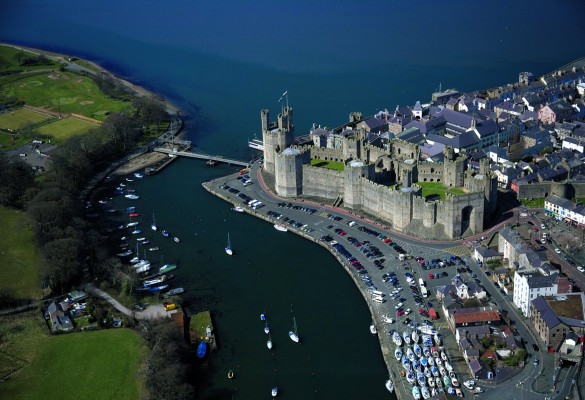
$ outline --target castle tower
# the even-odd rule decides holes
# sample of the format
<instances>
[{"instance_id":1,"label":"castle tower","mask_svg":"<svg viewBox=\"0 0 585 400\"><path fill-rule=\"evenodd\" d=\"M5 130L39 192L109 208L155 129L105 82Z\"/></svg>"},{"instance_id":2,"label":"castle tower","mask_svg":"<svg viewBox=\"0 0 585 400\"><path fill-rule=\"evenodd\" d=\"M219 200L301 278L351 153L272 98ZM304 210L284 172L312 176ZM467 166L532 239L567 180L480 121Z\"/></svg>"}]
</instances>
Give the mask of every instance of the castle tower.
<instances>
[{"instance_id":1,"label":"castle tower","mask_svg":"<svg viewBox=\"0 0 585 400\"><path fill-rule=\"evenodd\" d=\"M452 147L446 147L443 149L444 155L443 183L446 187L461 187L464 185L464 181L465 161L463 157L457 157Z\"/></svg>"},{"instance_id":2,"label":"castle tower","mask_svg":"<svg viewBox=\"0 0 585 400\"><path fill-rule=\"evenodd\" d=\"M366 165L360 161L351 161L345 166L344 173L345 180L343 202L348 208L358 209L362 206L363 190L361 178L370 179L373 165Z\"/></svg>"},{"instance_id":3,"label":"castle tower","mask_svg":"<svg viewBox=\"0 0 585 400\"><path fill-rule=\"evenodd\" d=\"M277 194L284 197L294 197L299 196L302 192L302 171L304 159L303 154L300 150L290 147L285 149L280 153L275 156L275 186Z\"/></svg>"},{"instance_id":4,"label":"castle tower","mask_svg":"<svg viewBox=\"0 0 585 400\"><path fill-rule=\"evenodd\" d=\"M282 113L278 114L278 120L276 126L270 124L269 119L269 110L261 110L261 119L263 139L264 149L264 170L268 173L275 174L275 156L279 153L293 144L294 136L293 109L290 107L285 107Z\"/></svg>"}]
</instances>

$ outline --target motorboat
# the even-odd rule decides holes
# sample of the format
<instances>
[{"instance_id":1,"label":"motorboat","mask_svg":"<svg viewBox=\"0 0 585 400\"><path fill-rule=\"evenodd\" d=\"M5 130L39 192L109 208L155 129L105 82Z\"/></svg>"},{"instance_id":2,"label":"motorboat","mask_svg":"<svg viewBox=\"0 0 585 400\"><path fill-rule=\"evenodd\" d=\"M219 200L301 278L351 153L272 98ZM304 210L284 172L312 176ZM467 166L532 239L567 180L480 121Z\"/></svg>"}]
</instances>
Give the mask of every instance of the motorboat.
<instances>
[{"instance_id":1,"label":"motorboat","mask_svg":"<svg viewBox=\"0 0 585 400\"><path fill-rule=\"evenodd\" d=\"M444 385L445 387L449 387L451 386L451 382L448 376L444 376L443 379Z\"/></svg>"},{"instance_id":2,"label":"motorboat","mask_svg":"<svg viewBox=\"0 0 585 400\"><path fill-rule=\"evenodd\" d=\"M398 346L395 350L394 355L397 361L400 361L402 357L402 352L400 348Z\"/></svg>"},{"instance_id":3,"label":"motorboat","mask_svg":"<svg viewBox=\"0 0 585 400\"><path fill-rule=\"evenodd\" d=\"M166 294L166 295L171 296L181 294L185 292L184 288L180 287L169 290Z\"/></svg>"},{"instance_id":4,"label":"motorboat","mask_svg":"<svg viewBox=\"0 0 585 400\"><path fill-rule=\"evenodd\" d=\"M142 230L140 229L136 229L132 231L131 234L138 234L142 232Z\"/></svg>"},{"instance_id":5,"label":"motorboat","mask_svg":"<svg viewBox=\"0 0 585 400\"><path fill-rule=\"evenodd\" d=\"M139 199L139 196L134 194L129 194L125 195L125 197L131 200L135 200Z\"/></svg>"},{"instance_id":6,"label":"motorboat","mask_svg":"<svg viewBox=\"0 0 585 400\"><path fill-rule=\"evenodd\" d=\"M437 366L441 366L442 365L442 361L440 357L435 357L435 363Z\"/></svg>"},{"instance_id":7,"label":"motorboat","mask_svg":"<svg viewBox=\"0 0 585 400\"><path fill-rule=\"evenodd\" d=\"M424 334L431 335L433 335L437 333L437 331L433 328L429 326L423 325L419 327L418 326L419 331Z\"/></svg>"},{"instance_id":8,"label":"motorboat","mask_svg":"<svg viewBox=\"0 0 585 400\"><path fill-rule=\"evenodd\" d=\"M265 322L264 331L267 335L268 334L270 333L270 329L267 321Z\"/></svg>"},{"instance_id":9,"label":"motorboat","mask_svg":"<svg viewBox=\"0 0 585 400\"><path fill-rule=\"evenodd\" d=\"M226 254L231 255L229 256L233 255L233 251L231 247L230 237L228 232L228 237L227 244L225 248L225 250Z\"/></svg>"},{"instance_id":10,"label":"motorboat","mask_svg":"<svg viewBox=\"0 0 585 400\"><path fill-rule=\"evenodd\" d=\"M418 343L420 339L420 337L417 331L415 330L413 330L412 333L411 338L413 342L414 343Z\"/></svg>"},{"instance_id":11,"label":"motorboat","mask_svg":"<svg viewBox=\"0 0 585 400\"><path fill-rule=\"evenodd\" d=\"M150 263L142 265L135 269L135 272L138 273L143 273L149 271L151 268Z\"/></svg>"},{"instance_id":12,"label":"motorboat","mask_svg":"<svg viewBox=\"0 0 585 400\"><path fill-rule=\"evenodd\" d=\"M430 369L433 376L438 377L439 375L439 370L437 366L431 366L431 368Z\"/></svg>"},{"instance_id":13,"label":"motorboat","mask_svg":"<svg viewBox=\"0 0 585 400\"><path fill-rule=\"evenodd\" d=\"M159 273L163 274L171 271L177 268L177 265L173 264L166 264L159 268Z\"/></svg>"},{"instance_id":14,"label":"motorboat","mask_svg":"<svg viewBox=\"0 0 585 400\"><path fill-rule=\"evenodd\" d=\"M427 358L428 364L429 366L433 366L435 365L433 357L429 357Z\"/></svg>"},{"instance_id":15,"label":"motorboat","mask_svg":"<svg viewBox=\"0 0 585 400\"><path fill-rule=\"evenodd\" d=\"M440 376L445 377L443 376L448 376L446 369L442 366L440 366L439 369Z\"/></svg>"},{"instance_id":16,"label":"motorboat","mask_svg":"<svg viewBox=\"0 0 585 400\"><path fill-rule=\"evenodd\" d=\"M375 325L372 321L372 323L369 328L372 335L373 333L373 335L377 334L377 330Z\"/></svg>"},{"instance_id":17,"label":"motorboat","mask_svg":"<svg viewBox=\"0 0 585 400\"><path fill-rule=\"evenodd\" d=\"M429 347L425 346L423 348L423 355L426 357L430 357L431 354L430 351Z\"/></svg>"},{"instance_id":18,"label":"motorboat","mask_svg":"<svg viewBox=\"0 0 585 400\"><path fill-rule=\"evenodd\" d=\"M133 251L131 250L127 250L127 251L120 253L117 254L117 256L121 257L125 257L129 256L133 254Z\"/></svg>"},{"instance_id":19,"label":"motorboat","mask_svg":"<svg viewBox=\"0 0 585 400\"><path fill-rule=\"evenodd\" d=\"M392 338L395 344L400 347L402 344L402 339L399 333L395 331L393 334Z\"/></svg>"},{"instance_id":20,"label":"motorboat","mask_svg":"<svg viewBox=\"0 0 585 400\"><path fill-rule=\"evenodd\" d=\"M435 377L435 383L437 388L441 388L443 386L443 382L440 377Z\"/></svg>"},{"instance_id":21,"label":"motorboat","mask_svg":"<svg viewBox=\"0 0 585 400\"><path fill-rule=\"evenodd\" d=\"M133 172L135 173L133 175L137 178L142 178L143 176L143 175L137 172Z\"/></svg>"},{"instance_id":22,"label":"motorboat","mask_svg":"<svg viewBox=\"0 0 585 400\"><path fill-rule=\"evenodd\" d=\"M242 207L236 206L238 207L233 207L232 210L238 212L244 212L244 209Z\"/></svg>"},{"instance_id":23,"label":"motorboat","mask_svg":"<svg viewBox=\"0 0 585 400\"><path fill-rule=\"evenodd\" d=\"M173 239L176 243L180 243L180 239L178 237L174 237Z\"/></svg>"},{"instance_id":24,"label":"motorboat","mask_svg":"<svg viewBox=\"0 0 585 400\"><path fill-rule=\"evenodd\" d=\"M419 400L421 397L420 391L418 387L417 386L413 386L412 391L413 396L415 400Z\"/></svg>"},{"instance_id":25,"label":"motorboat","mask_svg":"<svg viewBox=\"0 0 585 400\"><path fill-rule=\"evenodd\" d=\"M140 237L135 240L138 242L142 242L146 241L146 238L144 237Z\"/></svg>"},{"instance_id":26,"label":"motorboat","mask_svg":"<svg viewBox=\"0 0 585 400\"><path fill-rule=\"evenodd\" d=\"M439 356L438 350L434 347L431 347L431 355L436 358L437 357Z\"/></svg>"},{"instance_id":27,"label":"motorboat","mask_svg":"<svg viewBox=\"0 0 585 400\"><path fill-rule=\"evenodd\" d=\"M440 356L443 361L447 361L448 359L444 351L441 351L440 354Z\"/></svg>"},{"instance_id":28,"label":"motorboat","mask_svg":"<svg viewBox=\"0 0 585 400\"><path fill-rule=\"evenodd\" d=\"M401 362L403 367L407 370L410 371L411 369L411 364L407 356L403 354Z\"/></svg>"},{"instance_id":29,"label":"motorboat","mask_svg":"<svg viewBox=\"0 0 585 400\"><path fill-rule=\"evenodd\" d=\"M263 312L260 316L261 321L264 321L266 318L265 314Z\"/></svg>"},{"instance_id":30,"label":"motorboat","mask_svg":"<svg viewBox=\"0 0 585 400\"><path fill-rule=\"evenodd\" d=\"M270 351L272 349L273 345L271 338L271 337L270 333L267 341L267 347Z\"/></svg>"},{"instance_id":31,"label":"motorboat","mask_svg":"<svg viewBox=\"0 0 585 400\"><path fill-rule=\"evenodd\" d=\"M433 336L436 347L437 346L441 346L442 342L442 340L440 334L437 333Z\"/></svg>"},{"instance_id":32,"label":"motorboat","mask_svg":"<svg viewBox=\"0 0 585 400\"><path fill-rule=\"evenodd\" d=\"M385 386L387 390L391 393L394 391L394 387L393 383L391 379L389 379L385 382Z\"/></svg>"},{"instance_id":33,"label":"motorboat","mask_svg":"<svg viewBox=\"0 0 585 400\"><path fill-rule=\"evenodd\" d=\"M453 371L453 367L451 365L447 360L444 364L444 365L448 372L449 370L449 372Z\"/></svg>"},{"instance_id":34,"label":"motorboat","mask_svg":"<svg viewBox=\"0 0 585 400\"><path fill-rule=\"evenodd\" d=\"M197 348L197 357L200 359L204 358L207 353L207 343L205 340L201 340Z\"/></svg>"},{"instance_id":35,"label":"motorboat","mask_svg":"<svg viewBox=\"0 0 585 400\"><path fill-rule=\"evenodd\" d=\"M165 237L169 237L169 232L166 230L162 230L162 235Z\"/></svg>"},{"instance_id":36,"label":"motorboat","mask_svg":"<svg viewBox=\"0 0 585 400\"><path fill-rule=\"evenodd\" d=\"M409 372L406 374L406 378L407 380L410 384L414 384L416 381L415 377L413 372Z\"/></svg>"},{"instance_id":37,"label":"motorboat","mask_svg":"<svg viewBox=\"0 0 585 400\"><path fill-rule=\"evenodd\" d=\"M143 286L146 287L154 285L161 283L165 281L166 277L167 276L164 275L150 279L147 279L143 281Z\"/></svg>"},{"instance_id":38,"label":"motorboat","mask_svg":"<svg viewBox=\"0 0 585 400\"><path fill-rule=\"evenodd\" d=\"M300 340L297 331L296 319L293 316L293 328L290 332L289 330L289 337L292 338L290 339L298 344Z\"/></svg>"},{"instance_id":39,"label":"motorboat","mask_svg":"<svg viewBox=\"0 0 585 400\"><path fill-rule=\"evenodd\" d=\"M157 293L164 290L168 288L170 286L167 284L163 284L161 285L149 287L147 291L151 293Z\"/></svg>"},{"instance_id":40,"label":"motorboat","mask_svg":"<svg viewBox=\"0 0 585 400\"><path fill-rule=\"evenodd\" d=\"M429 399L430 397L430 393L429 389L425 386L423 386L421 387L422 397L425 399Z\"/></svg>"},{"instance_id":41,"label":"motorboat","mask_svg":"<svg viewBox=\"0 0 585 400\"><path fill-rule=\"evenodd\" d=\"M420 371L421 369L421 365L420 361L415 358L411 361L412 363L413 369L416 370Z\"/></svg>"},{"instance_id":42,"label":"motorboat","mask_svg":"<svg viewBox=\"0 0 585 400\"><path fill-rule=\"evenodd\" d=\"M425 367L423 371L423 373L427 378L432 376L431 370L427 367Z\"/></svg>"},{"instance_id":43,"label":"motorboat","mask_svg":"<svg viewBox=\"0 0 585 400\"><path fill-rule=\"evenodd\" d=\"M156 225L154 213L153 214L153 221L151 225L151 229L154 231L157 231L158 230L158 226Z\"/></svg>"},{"instance_id":44,"label":"motorboat","mask_svg":"<svg viewBox=\"0 0 585 400\"><path fill-rule=\"evenodd\" d=\"M423 356L423 357L420 358L420 361L423 368L426 368L428 366L428 362L427 358Z\"/></svg>"},{"instance_id":45,"label":"motorboat","mask_svg":"<svg viewBox=\"0 0 585 400\"><path fill-rule=\"evenodd\" d=\"M271 391L271 393L272 397L276 397L278 394L278 389L277 387L273 387Z\"/></svg>"},{"instance_id":46,"label":"motorboat","mask_svg":"<svg viewBox=\"0 0 585 400\"><path fill-rule=\"evenodd\" d=\"M124 210L127 212L133 212L137 209L136 208L135 206L132 206L128 207Z\"/></svg>"},{"instance_id":47,"label":"motorboat","mask_svg":"<svg viewBox=\"0 0 585 400\"><path fill-rule=\"evenodd\" d=\"M412 363L416 358L414 353L411 347L407 347L406 352L407 356Z\"/></svg>"},{"instance_id":48,"label":"motorboat","mask_svg":"<svg viewBox=\"0 0 585 400\"><path fill-rule=\"evenodd\" d=\"M128 182L133 182L134 180L127 177L124 179Z\"/></svg>"},{"instance_id":49,"label":"motorboat","mask_svg":"<svg viewBox=\"0 0 585 400\"><path fill-rule=\"evenodd\" d=\"M422 350L420 346L416 343L414 345L414 352L417 357L420 358L422 357Z\"/></svg>"},{"instance_id":50,"label":"motorboat","mask_svg":"<svg viewBox=\"0 0 585 400\"><path fill-rule=\"evenodd\" d=\"M279 231L283 232L287 232L288 230L288 229L285 225L279 224L274 224L274 228Z\"/></svg>"},{"instance_id":51,"label":"motorboat","mask_svg":"<svg viewBox=\"0 0 585 400\"><path fill-rule=\"evenodd\" d=\"M423 345L425 346L429 346L429 347L433 345L432 337L429 335L424 334L422 335Z\"/></svg>"},{"instance_id":52,"label":"motorboat","mask_svg":"<svg viewBox=\"0 0 585 400\"><path fill-rule=\"evenodd\" d=\"M435 387L436 385L434 377L427 377L427 383L429 387Z\"/></svg>"},{"instance_id":53,"label":"motorboat","mask_svg":"<svg viewBox=\"0 0 585 400\"><path fill-rule=\"evenodd\" d=\"M422 386L426 385L426 379L424 373L420 372L418 372L416 373L417 377L417 382L418 382L420 386Z\"/></svg>"},{"instance_id":54,"label":"motorboat","mask_svg":"<svg viewBox=\"0 0 585 400\"><path fill-rule=\"evenodd\" d=\"M161 249L157 246L149 248L149 252L150 250L151 252L160 250Z\"/></svg>"},{"instance_id":55,"label":"motorboat","mask_svg":"<svg viewBox=\"0 0 585 400\"><path fill-rule=\"evenodd\" d=\"M411 340L411 334L409 330L405 330L402 335L405 343L406 345L410 344Z\"/></svg>"},{"instance_id":56,"label":"motorboat","mask_svg":"<svg viewBox=\"0 0 585 400\"><path fill-rule=\"evenodd\" d=\"M438 396L438 392L439 393L435 387L431 388L431 397L434 397Z\"/></svg>"}]
</instances>

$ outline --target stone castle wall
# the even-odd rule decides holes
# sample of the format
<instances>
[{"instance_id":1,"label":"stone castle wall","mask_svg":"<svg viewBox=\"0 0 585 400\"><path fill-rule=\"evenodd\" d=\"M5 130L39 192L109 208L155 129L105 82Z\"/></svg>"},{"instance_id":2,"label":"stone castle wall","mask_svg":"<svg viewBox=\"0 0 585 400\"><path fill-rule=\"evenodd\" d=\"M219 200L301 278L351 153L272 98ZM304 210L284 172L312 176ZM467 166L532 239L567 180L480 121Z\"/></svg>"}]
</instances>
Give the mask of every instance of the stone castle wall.
<instances>
[{"instance_id":1,"label":"stone castle wall","mask_svg":"<svg viewBox=\"0 0 585 400\"><path fill-rule=\"evenodd\" d=\"M302 195L320 197L326 199L336 199L344 191L345 183L343 173L344 172L306 165L302 165L303 173Z\"/></svg>"},{"instance_id":2,"label":"stone castle wall","mask_svg":"<svg viewBox=\"0 0 585 400\"><path fill-rule=\"evenodd\" d=\"M440 164L428 162L419 162L417 167L418 169L418 182L439 182L443 181L444 165Z\"/></svg>"},{"instance_id":3,"label":"stone castle wall","mask_svg":"<svg viewBox=\"0 0 585 400\"><path fill-rule=\"evenodd\" d=\"M341 162L345 161L342 149L335 149L315 147L310 147L310 159L317 159L329 161L336 161Z\"/></svg>"},{"instance_id":4,"label":"stone castle wall","mask_svg":"<svg viewBox=\"0 0 585 400\"><path fill-rule=\"evenodd\" d=\"M539 182L537 183L524 183L518 184L518 191L517 195L518 199L531 199L547 197L549 195L557 195L566 198L571 199L576 197L580 198L585 197L585 183L577 182L566 183L556 182Z\"/></svg>"}]
</instances>

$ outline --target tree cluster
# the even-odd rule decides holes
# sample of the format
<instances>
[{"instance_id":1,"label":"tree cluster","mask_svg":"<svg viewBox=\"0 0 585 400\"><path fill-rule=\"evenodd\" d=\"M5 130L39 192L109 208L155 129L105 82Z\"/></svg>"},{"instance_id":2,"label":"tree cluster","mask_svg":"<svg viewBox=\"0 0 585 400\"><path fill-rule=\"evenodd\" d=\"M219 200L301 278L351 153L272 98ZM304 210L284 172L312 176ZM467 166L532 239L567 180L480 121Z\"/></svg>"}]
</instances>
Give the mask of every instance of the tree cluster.
<instances>
[{"instance_id":1,"label":"tree cluster","mask_svg":"<svg viewBox=\"0 0 585 400\"><path fill-rule=\"evenodd\" d=\"M121 81L106 73L91 75L91 77L101 91L106 95L112 98L122 100L129 100L131 96L130 95L127 90L121 82Z\"/></svg>"},{"instance_id":2,"label":"tree cluster","mask_svg":"<svg viewBox=\"0 0 585 400\"><path fill-rule=\"evenodd\" d=\"M175 324L170 324L164 321L143 326L142 335L147 342L148 352L143 363L142 373L144 374L146 383L150 393L150 397L154 399L175 400L185 400L194 398L195 391L193 386L189 382L193 372L191 364L194 355L193 351L185 341Z\"/></svg>"}]
</instances>

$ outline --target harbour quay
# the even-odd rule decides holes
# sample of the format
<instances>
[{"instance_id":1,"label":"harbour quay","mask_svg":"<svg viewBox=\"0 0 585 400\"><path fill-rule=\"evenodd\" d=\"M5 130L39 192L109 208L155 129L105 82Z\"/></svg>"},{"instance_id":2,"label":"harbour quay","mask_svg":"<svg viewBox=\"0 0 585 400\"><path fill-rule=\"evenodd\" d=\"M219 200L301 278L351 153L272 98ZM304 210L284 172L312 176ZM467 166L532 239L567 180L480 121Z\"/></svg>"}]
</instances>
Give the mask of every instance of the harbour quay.
<instances>
[{"instance_id":1,"label":"harbour quay","mask_svg":"<svg viewBox=\"0 0 585 400\"><path fill-rule=\"evenodd\" d=\"M393 234L343 209L334 207L304 199L284 200L275 195L264 185L260 163L255 163L250 169L212 180L202 184L205 190L231 204L233 209L257 217L275 226L281 226L285 229L323 247L332 254L355 283L368 307L372 318L372 324L369 328L378 338L381 350L388 372L388 377L393 383L393 391L399 399L413 399L412 386L401 374L402 366L395 356L396 345L390 332L394 330L403 335L407 329L412 336L412 331L421 326L422 317L416 310L414 301L407 289L408 285L402 272L406 261L400 259L400 254L379 238L375 243L372 234L359 229L364 226L391 237ZM394 273L403 288L397 299L404 299L404 309L411 308L408 315L396 317L397 311L392 303L390 291L395 288L382 280L384 274ZM374 261L370 259L354 245L349 244L345 238L350 236L363 243L370 241L381 249L381 256L378 260L385 259L383 272L375 266ZM352 254L349 260L345 253L338 250L339 243ZM446 338L451 334L443 327L437 326L437 332L445 332ZM249 205L254 200L261 203L260 207L253 207ZM356 259L366 272L362 273L356 267ZM341 236L334 231L342 228L346 234ZM435 399L445 395L438 390ZM458 366L454 366L455 371L463 370ZM432 380L436 385L436 376Z\"/></svg>"}]
</instances>

